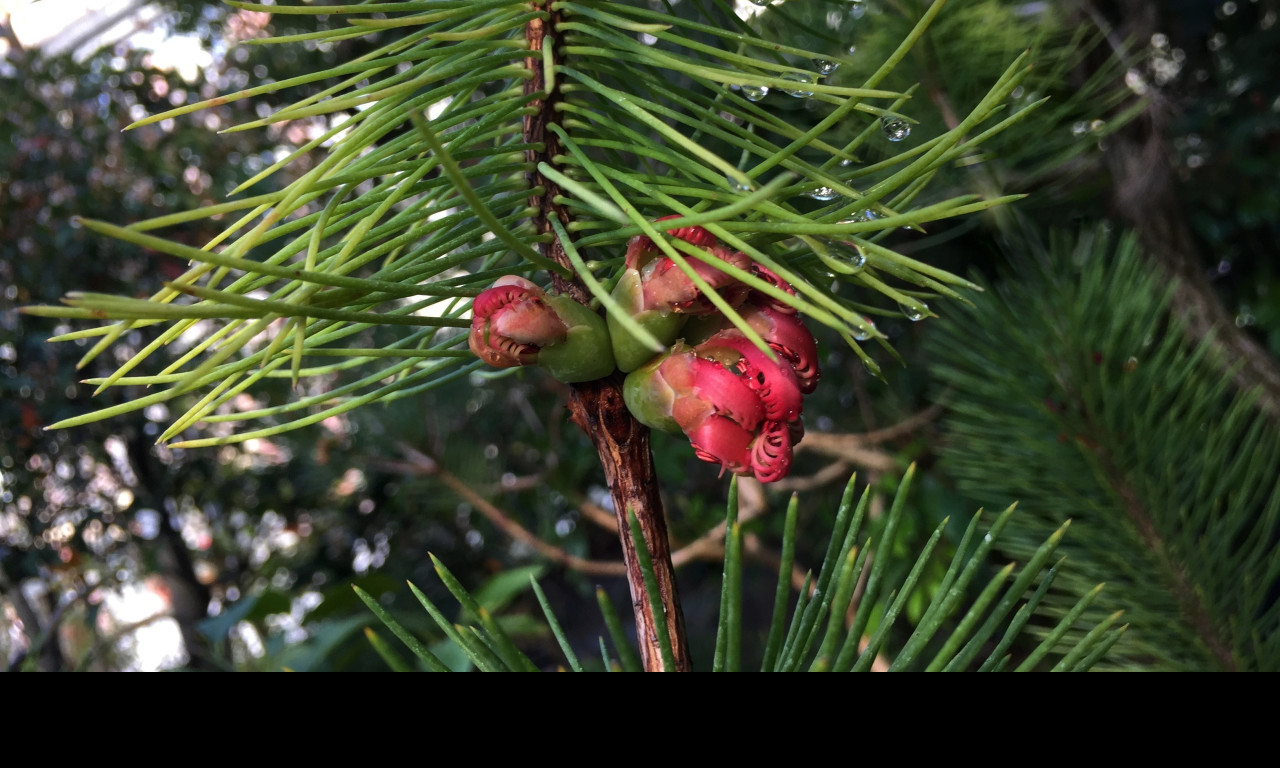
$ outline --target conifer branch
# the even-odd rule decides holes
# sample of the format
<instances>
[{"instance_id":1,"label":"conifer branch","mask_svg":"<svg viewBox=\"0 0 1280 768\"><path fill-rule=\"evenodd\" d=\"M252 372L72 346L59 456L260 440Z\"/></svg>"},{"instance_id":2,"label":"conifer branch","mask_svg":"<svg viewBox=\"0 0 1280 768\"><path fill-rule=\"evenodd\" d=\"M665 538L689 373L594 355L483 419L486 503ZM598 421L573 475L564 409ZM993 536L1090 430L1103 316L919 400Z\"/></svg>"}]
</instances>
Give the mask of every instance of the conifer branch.
<instances>
[{"instance_id":1,"label":"conifer branch","mask_svg":"<svg viewBox=\"0 0 1280 768\"><path fill-rule=\"evenodd\" d=\"M617 516L643 663L647 672L664 670L657 638L656 621L665 620L677 672L691 669L661 498L649 440L649 429L633 419L623 400L620 377L616 373L607 379L573 385L570 406L573 420L589 435L600 456ZM534 75L525 82L525 95L544 94L530 103L536 109L523 120L531 189L541 191L530 198L536 232L550 236L542 246L544 256L572 270L568 256L551 223L554 217L567 232L572 219L567 208L556 200L562 194L558 184L538 169L542 163L553 165L552 159L561 152L558 137L547 127L556 121L559 93L552 70L562 62L562 53L557 49L556 26L561 14L543 1L535 4L548 12L530 20L525 28L530 54L524 62ZM628 508L635 514L648 546L663 605L651 606L626 518ZM552 275L555 290L587 305L591 295L581 282Z\"/></svg>"},{"instance_id":2,"label":"conifer branch","mask_svg":"<svg viewBox=\"0 0 1280 768\"><path fill-rule=\"evenodd\" d=\"M1175 557L1161 535L1151 514L1130 484L1125 481L1121 470L1103 451L1096 452L1108 480L1135 528L1143 544L1165 571L1170 591L1177 601L1189 625L1224 671L1238 671L1229 643L1219 632L1207 610L1202 596L1189 576L1186 565Z\"/></svg>"}]
</instances>

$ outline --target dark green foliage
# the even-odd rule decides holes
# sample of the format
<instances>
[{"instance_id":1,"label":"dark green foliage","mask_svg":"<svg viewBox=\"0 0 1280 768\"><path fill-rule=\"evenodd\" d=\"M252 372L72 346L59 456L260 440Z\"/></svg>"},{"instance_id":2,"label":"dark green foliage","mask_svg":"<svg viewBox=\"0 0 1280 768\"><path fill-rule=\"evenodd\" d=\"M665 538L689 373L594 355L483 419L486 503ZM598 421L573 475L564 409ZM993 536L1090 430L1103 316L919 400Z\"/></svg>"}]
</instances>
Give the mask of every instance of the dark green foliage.
<instances>
[{"instance_id":1,"label":"dark green foliage","mask_svg":"<svg viewBox=\"0 0 1280 768\"><path fill-rule=\"evenodd\" d=\"M1280 432L1271 418L1252 409L1249 393L1232 392L1228 377L1206 359L1212 340L1192 345L1180 330L1177 308L1169 306L1169 290L1139 257L1132 237L1113 238L1099 231L1054 239L1049 249L1034 249L1017 270L976 301L973 312L956 313L934 338L935 370L951 409L944 465L970 497L999 506L1019 498L1028 510L1014 519L999 549L1022 560L1045 534L1070 518L1074 523L1063 549L1076 570L1062 577L1063 592L1047 595L1040 609L1041 620L1056 620L1097 581L1108 586L1084 615L1091 624L1120 609L1133 627L1111 650L1105 665L1130 668L1275 670L1280 668L1280 500ZM1083 625L1067 635L1070 640L1084 635Z\"/></svg>"}]
</instances>

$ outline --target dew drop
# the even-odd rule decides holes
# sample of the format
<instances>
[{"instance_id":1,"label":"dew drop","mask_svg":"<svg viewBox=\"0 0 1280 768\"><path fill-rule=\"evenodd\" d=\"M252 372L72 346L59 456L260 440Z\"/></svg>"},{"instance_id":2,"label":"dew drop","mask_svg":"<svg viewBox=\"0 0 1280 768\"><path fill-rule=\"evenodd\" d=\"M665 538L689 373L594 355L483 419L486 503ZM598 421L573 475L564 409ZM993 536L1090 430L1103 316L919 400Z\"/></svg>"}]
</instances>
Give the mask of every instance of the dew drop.
<instances>
[{"instance_id":1,"label":"dew drop","mask_svg":"<svg viewBox=\"0 0 1280 768\"><path fill-rule=\"evenodd\" d=\"M886 115L880 118L881 130L885 137L890 141L896 142L904 140L910 135L911 127L907 121L899 117L891 115Z\"/></svg>"},{"instance_id":2,"label":"dew drop","mask_svg":"<svg viewBox=\"0 0 1280 768\"><path fill-rule=\"evenodd\" d=\"M899 305L905 317L914 322L918 321L925 317L928 311L928 306L924 302L918 301L915 305L905 304Z\"/></svg>"},{"instance_id":3,"label":"dew drop","mask_svg":"<svg viewBox=\"0 0 1280 768\"><path fill-rule=\"evenodd\" d=\"M845 158L840 161L839 165L842 167L848 167L853 164L854 160L850 158Z\"/></svg>"},{"instance_id":4,"label":"dew drop","mask_svg":"<svg viewBox=\"0 0 1280 768\"><path fill-rule=\"evenodd\" d=\"M815 81L814 75L807 73L800 73L794 72L783 75L782 79L806 85L812 85ZM804 88L803 85L795 88L786 87L782 87L782 90L793 97L800 98L808 97L813 95L813 91Z\"/></svg>"},{"instance_id":5,"label":"dew drop","mask_svg":"<svg viewBox=\"0 0 1280 768\"><path fill-rule=\"evenodd\" d=\"M740 88L743 95L747 100L754 102L758 102L767 96L770 90L768 86L764 85L745 84L741 84Z\"/></svg>"},{"instance_id":6,"label":"dew drop","mask_svg":"<svg viewBox=\"0 0 1280 768\"><path fill-rule=\"evenodd\" d=\"M733 176L726 174L725 178L726 178L730 185L735 191L742 192L750 191L750 187L744 184Z\"/></svg>"},{"instance_id":7,"label":"dew drop","mask_svg":"<svg viewBox=\"0 0 1280 768\"><path fill-rule=\"evenodd\" d=\"M856 44L851 44L847 50L848 55L854 55L856 52Z\"/></svg>"},{"instance_id":8,"label":"dew drop","mask_svg":"<svg viewBox=\"0 0 1280 768\"><path fill-rule=\"evenodd\" d=\"M873 337L875 330L875 325L870 319L864 316L863 319L866 324L866 328L859 326L854 326L852 330L852 337L857 341L866 341Z\"/></svg>"},{"instance_id":9,"label":"dew drop","mask_svg":"<svg viewBox=\"0 0 1280 768\"><path fill-rule=\"evenodd\" d=\"M866 7L863 0L854 0L850 6L848 13L850 19L855 20L855 21L863 17L866 11Z\"/></svg>"},{"instance_id":10,"label":"dew drop","mask_svg":"<svg viewBox=\"0 0 1280 768\"><path fill-rule=\"evenodd\" d=\"M848 218L841 221L840 223L859 223L877 220L882 217L876 211L869 209L864 209L855 212Z\"/></svg>"},{"instance_id":11,"label":"dew drop","mask_svg":"<svg viewBox=\"0 0 1280 768\"><path fill-rule=\"evenodd\" d=\"M815 239L820 245L825 256L843 263L856 270L863 268L866 264L866 256L860 249L850 243L820 237Z\"/></svg>"},{"instance_id":12,"label":"dew drop","mask_svg":"<svg viewBox=\"0 0 1280 768\"><path fill-rule=\"evenodd\" d=\"M757 6L764 7L768 5L772 0L751 0L752 3Z\"/></svg>"},{"instance_id":13,"label":"dew drop","mask_svg":"<svg viewBox=\"0 0 1280 768\"><path fill-rule=\"evenodd\" d=\"M820 186L811 190L806 193L812 199L825 202L836 199L840 196L838 192L832 188L824 186Z\"/></svg>"},{"instance_id":14,"label":"dew drop","mask_svg":"<svg viewBox=\"0 0 1280 768\"><path fill-rule=\"evenodd\" d=\"M836 70L840 66L839 62L820 58L816 58L811 61L821 76L827 76Z\"/></svg>"}]
</instances>

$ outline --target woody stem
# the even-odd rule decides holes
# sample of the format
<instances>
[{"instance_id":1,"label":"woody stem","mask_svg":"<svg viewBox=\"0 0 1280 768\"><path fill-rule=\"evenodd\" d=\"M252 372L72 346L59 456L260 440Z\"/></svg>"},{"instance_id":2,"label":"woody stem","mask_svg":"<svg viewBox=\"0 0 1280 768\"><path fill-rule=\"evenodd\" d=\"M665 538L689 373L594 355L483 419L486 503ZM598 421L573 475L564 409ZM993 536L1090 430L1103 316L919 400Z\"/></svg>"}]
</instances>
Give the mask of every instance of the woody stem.
<instances>
[{"instance_id":1,"label":"woody stem","mask_svg":"<svg viewBox=\"0 0 1280 768\"><path fill-rule=\"evenodd\" d=\"M666 525L647 429L632 417L623 400L620 374L573 386L569 405L573 419L588 435L597 449L613 500L631 595L642 661L646 671L666 671L657 640L658 622L665 622L672 648L674 671L687 671L691 668L682 613L674 575ZM532 168L529 187L542 190L529 201L536 210L534 221L537 232L551 235L550 241L542 246L544 255L571 270L570 262L551 224L553 216L569 231L570 214L556 199L562 195L557 185L537 170L539 163L549 163L560 151L555 133L546 129L557 117L555 105L561 95L555 90L547 94L542 48L551 46L553 63L560 64L562 54L555 50L559 11L549 9L550 3L538 2L534 5L547 10L547 16L532 19L525 28L531 54L524 63L534 74L525 84L525 94L545 94L530 103L537 110L524 119L524 140L542 148L526 150ZM635 515L649 552L660 595L660 605L651 605L631 535L627 511ZM586 305L590 295L580 281L553 276L555 289Z\"/></svg>"}]
</instances>

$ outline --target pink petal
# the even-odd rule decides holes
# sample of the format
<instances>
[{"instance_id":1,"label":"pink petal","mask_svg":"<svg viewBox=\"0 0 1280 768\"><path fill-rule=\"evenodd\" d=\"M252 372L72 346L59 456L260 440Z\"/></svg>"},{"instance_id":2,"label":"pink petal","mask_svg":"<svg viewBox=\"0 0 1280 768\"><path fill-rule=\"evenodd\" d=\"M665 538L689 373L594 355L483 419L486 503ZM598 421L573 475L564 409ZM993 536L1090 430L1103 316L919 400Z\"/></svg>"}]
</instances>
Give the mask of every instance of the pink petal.
<instances>
[{"instance_id":1,"label":"pink petal","mask_svg":"<svg viewBox=\"0 0 1280 768\"><path fill-rule=\"evenodd\" d=\"M775 421L766 421L751 450L751 471L760 482L767 483L783 479L789 472L793 457L793 448L789 424Z\"/></svg>"},{"instance_id":2,"label":"pink petal","mask_svg":"<svg viewBox=\"0 0 1280 768\"><path fill-rule=\"evenodd\" d=\"M665 230L668 234L702 248L709 248L718 242L715 236L701 226L690 226ZM656 219L654 223L672 219L681 218L677 213Z\"/></svg>"},{"instance_id":3,"label":"pink petal","mask_svg":"<svg viewBox=\"0 0 1280 768\"><path fill-rule=\"evenodd\" d=\"M711 416L688 435L696 455L703 461L720 464L721 467L735 473L744 473L750 471L750 447L755 435L750 431L745 429L727 417L721 416Z\"/></svg>"},{"instance_id":4,"label":"pink petal","mask_svg":"<svg viewBox=\"0 0 1280 768\"><path fill-rule=\"evenodd\" d=\"M780 312L770 307L761 306L758 314L766 318L771 326L768 333L761 333L772 349L791 364L799 381L801 390L805 395L814 392L821 373L818 360L818 353L815 339L803 323L797 316Z\"/></svg>"},{"instance_id":5,"label":"pink petal","mask_svg":"<svg viewBox=\"0 0 1280 768\"><path fill-rule=\"evenodd\" d=\"M692 352L676 352L669 356L658 369L665 382L677 394L671 415L685 432L697 429L708 417L715 415L727 417L747 430L754 430L763 418L763 405L759 397L741 377L718 362L695 356Z\"/></svg>"},{"instance_id":6,"label":"pink petal","mask_svg":"<svg viewBox=\"0 0 1280 768\"><path fill-rule=\"evenodd\" d=\"M800 415L802 403L802 394L798 378L788 362L781 359L777 362L770 360L765 354L744 337L732 337L722 333L715 336L697 347L699 354L715 357L717 349L728 349L739 354L736 365L746 383L760 398L764 405L765 420L788 422Z\"/></svg>"},{"instance_id":7,"label":"pink petal","mask_svg":"<svg viewBox=\"0 0 1280 768\"><path fill-rule=\"evenodd\" d=\"M704 297L690 278L667 257L659 257L641 271L643 302L644 309L669 309L682 314L705 314L719 311L712 302ZM688 258L688 264L709 286L718 291L730 306L737 306L743 303L749 291L747 287L728 274L696 258ZM746 269L750 263L744 254L716 246L709 249L713 255L740 269Z\"/></svg>"},{"instance_id":8,"label":"pink petal","mask_svg":"<svg viewBox=\"0 0 1280 768\"><path fill-rule=\"evenodd\" d=\"M767 268L759 264L752 263L751 270L753 275L783 291L793 296L796 295L794 288L787 282ZM757 291L751 294L751 302L763 307L769 307L778 312L792 315L796 313L796 309L767 295Z\"/></svg>"},{"instance_id":9,"label":"pink petal","mask_svg":"<svg viewBox=\"0 0 1280 768\"><path fill-rule=\"evenodd\" d=\"M764 407L760 398L741 377L717 362L696 357L694 391L698 396L712 404L716 413L727 416L746 429L754 430L764 417Z\"/></svg>"},{"instance_id":10,"label":"pink petal","mask_svg":"<svg viewBox=\"0 0 1280 768\"><path fill-rule=\"evenodd\" d=\"M770 347L779 357L790 365L796 375L802 393L809 394L815 390L820 374L816 342L799 317L777 311L771 307L749 305L739 309L742 318ZM745 335L725 318L720 318L720 329L709 335L701 346L714 347L719 339L745 339Z\"/></svg>"}]
</instances>

